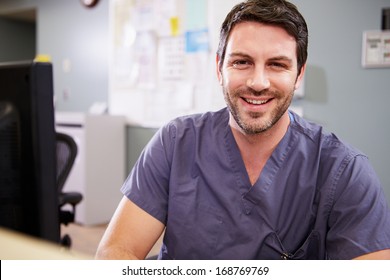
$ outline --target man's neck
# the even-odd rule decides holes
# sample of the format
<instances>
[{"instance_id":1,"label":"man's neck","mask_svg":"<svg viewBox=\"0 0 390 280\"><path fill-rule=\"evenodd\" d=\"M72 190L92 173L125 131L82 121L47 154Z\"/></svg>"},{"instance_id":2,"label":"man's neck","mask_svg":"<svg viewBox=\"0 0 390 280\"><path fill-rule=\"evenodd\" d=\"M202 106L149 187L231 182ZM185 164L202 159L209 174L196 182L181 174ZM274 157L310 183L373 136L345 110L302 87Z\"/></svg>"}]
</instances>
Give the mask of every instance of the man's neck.
<instances>
[{"instance_id":1,"label":"man's neck","mask_svg":"<svg viewBox=\"0 0 390 280\"><path fill-rule=\"evenodd\" d=\"M230 124L232 132L238 146L246 168L250 180L252 185L256 182L263 168L277 146L286 133L290 123L289 114L287 110L286 112L275 125L268 130L264 132L256 134L247 134L235 125ZM232 116L230 116L230 121L233 121Z\"/></svg>"}]
</instances>

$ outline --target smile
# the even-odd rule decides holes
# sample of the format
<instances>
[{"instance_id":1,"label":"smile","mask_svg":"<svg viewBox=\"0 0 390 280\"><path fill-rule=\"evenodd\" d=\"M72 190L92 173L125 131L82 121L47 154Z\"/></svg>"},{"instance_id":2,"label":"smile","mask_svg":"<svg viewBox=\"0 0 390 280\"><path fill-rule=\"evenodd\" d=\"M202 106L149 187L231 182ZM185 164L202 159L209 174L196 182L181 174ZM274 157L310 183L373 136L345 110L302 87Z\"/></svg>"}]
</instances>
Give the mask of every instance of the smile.
<instances>
[{"instance_id":1,"label":"smile","mask_svg":"<svg viewBox=\"0 0 390 280\"><path fill-rule=\"evenodd\" d=\"M272 99L264 100L259 100L249 99L243 98L247 103L255 105L261 105L266 103L270 101Z\"/></svg>"}]
</instances>

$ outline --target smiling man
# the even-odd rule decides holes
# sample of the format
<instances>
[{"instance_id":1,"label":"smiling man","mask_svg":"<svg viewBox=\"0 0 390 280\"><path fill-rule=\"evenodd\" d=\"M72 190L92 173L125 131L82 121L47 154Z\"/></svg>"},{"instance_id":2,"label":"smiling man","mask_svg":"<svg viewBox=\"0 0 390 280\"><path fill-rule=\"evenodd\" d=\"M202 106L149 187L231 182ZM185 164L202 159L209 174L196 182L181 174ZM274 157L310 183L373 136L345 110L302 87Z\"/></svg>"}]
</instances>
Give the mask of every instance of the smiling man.
<instances>
[{"instance_id":1,"label":"smiling man","mask_svg":"<svg viewBox=\"0 0 390 280\"><path fill-rule=\"evenodd\" d=\"M280 118L284 115L284 119L288 120L287 110L291 102L294 90L299 86L304 71L300 71L299 77L296 55L296 40L282 28L254 22L245 22L235 26L230 36L226 50L224 63L219 64L218 76L223 88L225 100L234 119L230 124L233 128L240 128L244 134L260 134L269 129L279 122Z\"/></svg>"},{"instance_id":2,"label":"smiling man","mask_svg":"<svg viewBox=\"0 0 390 280\"><path fill-rule=\"evenodd\" d=\"M124 196L99 246L96 258L143 259L164 231L164 241L159 255L159 259L350 259L355 258L390 259L390 212L379 181L366 156L316 125L308 122L288 110L294 91L300 84L305 71L308 35L305 20L293 4L283 0L251 0L236 5L222 24L216 61L217 75L228 107L219 111L177 118L159 130L145 149L122 188Z\"/></svg>"}]
</instances>

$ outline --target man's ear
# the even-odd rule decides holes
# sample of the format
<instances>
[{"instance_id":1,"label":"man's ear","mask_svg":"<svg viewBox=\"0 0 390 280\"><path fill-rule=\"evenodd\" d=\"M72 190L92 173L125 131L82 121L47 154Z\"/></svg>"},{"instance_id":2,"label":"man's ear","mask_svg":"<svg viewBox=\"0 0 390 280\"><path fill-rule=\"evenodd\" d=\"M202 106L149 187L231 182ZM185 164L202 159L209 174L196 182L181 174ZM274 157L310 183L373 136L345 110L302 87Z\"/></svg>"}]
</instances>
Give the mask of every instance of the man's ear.
<instances>
[{"instance_id":1,"label":"man's ear","mask_svg":"<svg viewBox=\"0 0 390 280\"><path fill-rule=\"evenodd\" d=\"M218 80L220 85L222 85L223 81L222 80L222 74L220 69L222 68L222 65L220 65L221 61L219 56L217 53L216 58L216 69Z\"/></svg>"},{"instance_id":2,"label":"man's ear","mask_svg":"<svg viewBox=\"0 0 390 280\"><path fill-rule=\"evenodd\" d=\"M299 74L295 83L295 87L294 87L295 89L299 88L302 82L305 72L306 68L306 64L304 64L301 68L300 74Z\"/></svg>"}]
</instances>

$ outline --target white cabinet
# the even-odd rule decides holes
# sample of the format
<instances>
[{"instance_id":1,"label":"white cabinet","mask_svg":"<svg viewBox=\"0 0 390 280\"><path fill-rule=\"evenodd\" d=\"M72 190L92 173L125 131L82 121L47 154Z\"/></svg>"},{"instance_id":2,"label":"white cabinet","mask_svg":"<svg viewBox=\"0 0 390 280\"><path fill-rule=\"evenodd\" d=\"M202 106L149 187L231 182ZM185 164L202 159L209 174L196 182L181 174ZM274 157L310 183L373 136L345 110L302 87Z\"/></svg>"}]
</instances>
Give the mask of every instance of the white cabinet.
<instances>
[{"instance_id":1,"label":"white cabinet","mask_svg":"<svg viewBox=\"0 0 390 280\"><path fill-rule=\"evenodd\" d=\"M75 140L78 146L78 154L73 167L64 187L64 191L76 191L82 193L83 197L82 201L76 208L76 222L85 225L94 225L106 223L110 220L122 196L120 188L124 181L126 174L126 164L125 166L126 154L125 135L126 122L125 118L121 116L99 115L94 115L79 113L56 112L56 130L71 135Z\"/></svg>"}]
</instances>

